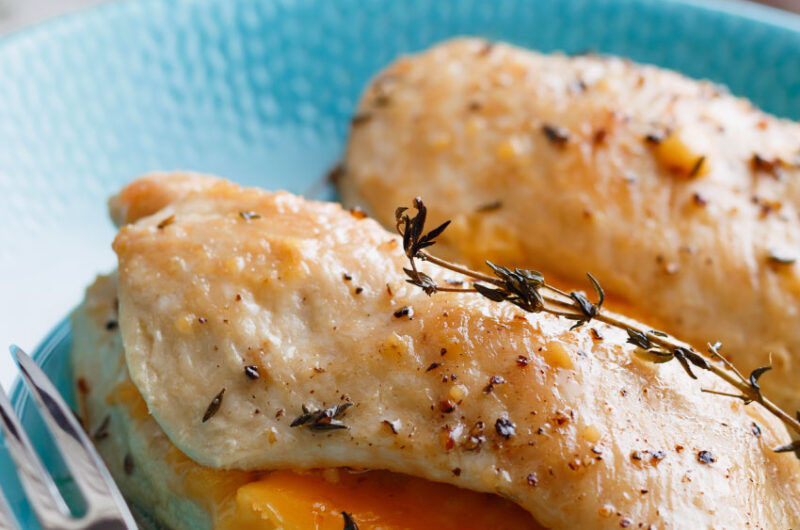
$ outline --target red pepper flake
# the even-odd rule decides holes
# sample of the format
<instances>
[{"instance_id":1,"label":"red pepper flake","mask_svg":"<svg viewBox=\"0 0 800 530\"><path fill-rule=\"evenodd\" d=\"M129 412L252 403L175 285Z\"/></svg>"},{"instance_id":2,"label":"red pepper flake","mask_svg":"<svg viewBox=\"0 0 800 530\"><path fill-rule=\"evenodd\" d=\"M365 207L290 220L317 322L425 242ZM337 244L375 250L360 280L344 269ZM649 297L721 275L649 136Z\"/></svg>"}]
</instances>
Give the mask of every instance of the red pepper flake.
<instances>
[{"instance_id":1,"label":"red pepper flake","mask_svg":"<svg viewBox=\"0 0 800 530\"><path fill-rule=\"evenodd\" d=\"M698 452L697 458L698 462L709 465L716 462L716 458L711 452L706 450L703 450Z\"/></svg>"},{"instance_id":2,"label":"red pepper flake","mask_svg":"<svg viewBox=\"0 0 800 530\"><path fill-rule=\"evenodd\" d=\"M516 360L516 363L518 367L522 368L528 365L530 361L529 358L523 355L519 355Z\"/></svg>"},{"instance_id":3,"label":"red pepper flake","mask_svg":"<svg viewBox=\"0 0 800 530\"><path fill-rule=\"evenodd\" d=\"M436 362L434 362L430 364L426 370L426 372L427 372L431 371L441 366L441 364Z\"/></svg>"},{"instance_id":4,"label":"red pepper flake","mask_svg":"<svg viewBox=\"0 0 800 530\"><path fill-rule=\"evenodd\" d=\"M166 227L171 224L175 221L175 216L176 215L172 214L158 223L157 228L157 229L162 230Z\"/></svg>"},{"instance_id":5,"label":"red pepper flake","mask_svg":"<svg viewBox=\"0 0 800 530\"><path fill-rule=\"evenodd\" d=\"M498 434L506 439L508 439L516 434L515 428L515 424L508 419L502 417L497 419L495 425L495 429Z\"/></svg>"},{"instance_id":6,"label":"red pepper flake","mask_svg":"<svg viewBox=\"0 0 800 530\"><path fill-rule=\"evenodd\" d=\"M241 301L242 300L242 296L241 295L237 293L235 297L236 302L237 301Z\"/></svg>"},{"instance_id":7,"label":"red pepper flake","mask_svg":"<svg viewBox=\"0 0 800 530\"><path fill-rule=\"evenodd\" d=\"M85 378L81 377L80 376L77 380L77 385L79 392L83 394L87 394L90 392L90 388L88 383Z\"/></svg>"},{"instance_id":8,"label":"red pepper flake","mask_svg":"<svg viewBox=\"0 0 800 530\"><path fill-rule=\"evenodd\" d=\"M675 447L675 451L679 453L683 451L684 450L684 446L680 445L676 445Z\"/></svg>"},{"instance_id":9,"label":"red pepper flake","mask_svg":"<svg viewBox=\"0 0 800 530\"><path fill-rule=\"evenodd\" d=\"M367 216L366 212L361 208L357 206L355 207L354 207L349 210L351 215L355 218L359 220L365 219Z\"/></svg>"},{"instance_id":10,"label":"red pepper flake","mask_svg":"<svg viewBox=\"0 0 800 530\"><path fill-rule=\"evenodd\" d=\"M449 400L444 400L440 401L439 406L440 411L444 413L450 413L454 411L456 407L456 403L448 399Z\"/></svg>"},{"instance_id":11,"label":"red pepper flake","mask_svg":"<svg viewBox=\"0 0 800 530\"><path fill-rule=\"evenodd\" d=\"M642 494L646 494L650 491L646 489L641 489L640 492Z\"/></svg>"},{"instance_id":12,"label":"red pepper flake","mask_svg":"<svg viewBox=\"0 0 800 530\"><path fill-rule=\"evenodd\" d=\"M529 473L526 478L528 485L532 487L536 487L538 483L538 478L536 474L537 473Z\"/></svg>"}]
</instances>

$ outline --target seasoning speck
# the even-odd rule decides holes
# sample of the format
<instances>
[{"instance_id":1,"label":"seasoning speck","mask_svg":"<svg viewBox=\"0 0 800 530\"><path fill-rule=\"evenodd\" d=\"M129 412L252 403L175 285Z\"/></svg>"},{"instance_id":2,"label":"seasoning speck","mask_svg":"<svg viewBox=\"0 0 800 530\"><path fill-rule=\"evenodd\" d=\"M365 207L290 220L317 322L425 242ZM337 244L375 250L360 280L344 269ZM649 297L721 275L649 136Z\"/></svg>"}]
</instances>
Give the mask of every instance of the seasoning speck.
<instances>
[{"instance_id":1,"label":"seasoning speck","mask_svg":"<svg viewBox=\"0 0 800 530\"><path fill-rule=\"evenodd\" d=\"M545 124L542 128L543 132L549 141L559 146L563 146L569 139L569 132L567 129L549 124Z\"/></svg>"},{"instance_id":2,"label":"seasoning speck","mask_svg":"<svg viewBox=\"0 0 800 530\"><path fill-rule=\"evenodd\" d=\"M754 436L759 437L761 436L761 430L759 426L759 425L754 422L753 422L751 426L751 431Z\"/></svg>"},{"instance_id":3,"label":"seasoning speck","mask_svg":"<svg viewBox=\"0 0 800 530\"><path fill-rule=\"evenodd\" d=\"M400 425L400 421L398 420L391 421L389 420L383 420L382 423L383 424L389 427L389 428L393 434L398 434Z\"/></svg>"},{"instance_id":4,"label":"seasoning speck","mask_svg":"<svg viewBox=\"0 0 800 530\"><path fill-rule=\"evenodd\" d=\"M109 435L108 429L110 422L111 418L108 414L104 419L100 425L95 431L92 438L96 441L100 441L107 438Z\"/></svg>"},{"instance_id":5,"label":"seasoning speck","mask_svg":"<svg viewBox=\"0 0 800 530\"><path fill-rule=\"evenodd\" d=\"M523 355L519 355L517 358L516 363L518 367L524 367L528 365L530 361L529 358Z\"/></svg>"},{"instance_id":6,"label":"seasoning speck","mask_svg":"<svg viewBox=\"0 0 800 530\"><path fill-rule=\"evenodd\" d=\"M515 424L508 419L503 417L496 419L495 428L496 432L501 436L507 439L516 434L515 428Z\"/></svg>"},{"instance_id":7,"label":"seasoning speck","mask_svg":"<svg viewBox=\"0 0 800 530\"><path fill-rule=\"evenodd\" d=\"M364 288L359 286L355 290L355 294L361 294L364 290Z\"/></svg>"},{"instance_id":8,"label":"seasoning speck","mask_svg":"<svg viewBox=\"0 0 800 530\"><path fill-rule=\"evenodd\" d=\"M127 453L124 458L123 465L124 471L127 475L131 475L134 470L134 461L132 455L129 453Z\"/></svg>"},{"instance_id":9,"label":"seasoning speck","mask_svg":"<svg viewBox=\"0 0 800 530\"><path fill-rule=\"evenodd\" d=\"M490 202L480 205L474 210L479 213L489 212L499 210L503 205L502 201L498 200Z\"/></svg>"},{"instance_id":10,"label":"seasoning speck","mask_svg":"<svg viewBox=\"0 0 800 530\"><path fill-rule=\"evenodd\" d=\"M413 319L413 308L409 306L404 306L396 311L392 314L397 318L408 317L409 320Z\"/></svg>"},{"instance_id":11,"label":"seasoning speck","mask_svg":"<svg viewBox=\"0 0 800 530\"><path fill-rule=\"evenodd\" d=\"M224 387L212 400L203 416L202 421L204 423L210 419L219 411L223 398L225 391Z\"/></svg>"},{"instance_id":12,"label":"seasoning speck","mask_svg":"<svg viewBox=\"0 0 800 530\"><path fill-rule=\"evenodd\" d=\"M106 322L105 327L106 330L111 331L116 330L118 327L118 322L115 320L110 320Z\"/></svg>"},{"instance_id":13,"label":"seasoning speck","mask_svg":"<svg viewBox=\"0 0 800 530\"><path fill-rule=\"evenodd\" d=\"M536 487L538 483L538 479L536 474L534 473L530 473L527 477L526 479L529 486Z\"/></svg>"},{"instance_id":14,"label":"seasoning speck","mask_svg":"<svg viewBox=\"0 0 800 530\"><path fill-rule=\"evenodd\" d=\"M698 462L706 464L711 464L717 461L714 455L709 451L703 450L698 452L697 458Z\"/></svg>"},{"instance_id":15,"label":"seasoning speck","mask_svg":"<svg viewBox=\"0 0 800 530\"><path fill-rule=\"evenodd\" d=\"M433 362L427 367L426 372L432 371L440 366L441 366L441 364L436 362Z\"/></svg>"},{"instance_id":16,"label":"seasoning speck","mask_svg":"<svg viewBox=\"0 0 800 530\"><path fill-rule=\"evenodd\" d=\"M160 222L159 223L158 222L157 229L162 230L167 226L173 223L175 219L175 215L173 214L164 219Z\"/></svg>"},{"instance_id":17,"label":"seasoning speck","mask_svg":"<svg viewBox=\"0 0 800 530\"><path fill-rule=\"evenodd\" d=\"M256 365L248 365L244 367L244 372L247 377L253 380L259 379L260 376L258 368Z\"/></svg>"},{"instance_id":18,"label":"seasoning speck","mask_svg":"<svg viewBox=\"0 0 800 530\"><path fill-rule=\"evenodd\" d=\"M260 219L261 217L260 215L252 211L240 211L239 214L244 220L248 220Z\"/></svg>"}]
</instances>

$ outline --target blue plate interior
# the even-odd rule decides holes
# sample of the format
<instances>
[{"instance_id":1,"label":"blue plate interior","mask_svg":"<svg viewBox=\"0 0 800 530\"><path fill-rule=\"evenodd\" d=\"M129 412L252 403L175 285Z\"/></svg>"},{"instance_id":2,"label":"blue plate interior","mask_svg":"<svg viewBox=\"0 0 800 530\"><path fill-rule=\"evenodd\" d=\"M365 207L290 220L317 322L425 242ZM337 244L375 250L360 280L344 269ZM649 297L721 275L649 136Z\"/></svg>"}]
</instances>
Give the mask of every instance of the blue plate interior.
<instances>
[{"instance_id":1,"label":"blue plate interior","mask_svg":"<svg viewBox=\"0 0 800 530\"><path fill-rule=\"evenodd\" d=\"M0 193L4 198L0 224L8 229L0 237L0 274L11 281L6 296L20 301L0 329L0 337L11 339L13 322L51 322L79 300L83 289L96 271L114 267L108 244L114 233L103 212L106 198L134 175L154 169L188 168L223 175L245 184L303 192L324 173L340 155L358 94L371 75L401 53L416 51L449 37L465 34L503 40L539 50L594 51L627 56L726 84L735 94L748 97L770 112L796 119L800 114L800 17L747 4L653 0L405 0L285 0L265 2L258 0L144 0L122 2L72 16L12 36L0 43ZM37 358L63 391L71 391L66 356L69 345L69 325L63 321L36 350ZM26 426L59 475L62 471L23 391L16 387L13 398ZM13 503L22 499L5 454L0 455L0 475ZM26 528L33 524L28 513L23 515Z\"/></svg>"}]
</instances>

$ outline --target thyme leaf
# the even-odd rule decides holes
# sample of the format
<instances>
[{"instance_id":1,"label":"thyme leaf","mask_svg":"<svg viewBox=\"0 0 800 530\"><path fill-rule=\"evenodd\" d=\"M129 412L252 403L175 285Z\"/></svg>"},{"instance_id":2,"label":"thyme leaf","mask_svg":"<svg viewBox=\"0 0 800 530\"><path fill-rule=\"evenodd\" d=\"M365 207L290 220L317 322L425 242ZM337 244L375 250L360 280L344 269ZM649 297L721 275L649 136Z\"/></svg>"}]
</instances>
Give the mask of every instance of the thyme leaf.
<instances>
[{"instance_id":1,"label":"thyme leaf","mask_svg":"<svg viewBox=\"0 0 800 530\"><path fill-rule=\"evenodd\" d=\"M637 355L650 362L665 363L676 359L690 379L697 379L693 369L709 371L735 388L739 393L700 389L704 392L742 400L746 404L757 402L796 433L800 435L800 410L795 419L763 395L759 382L764 373L771 369L771 365L757 368L746 377L726 358L719 353L721 342L708 343L707 356L663 332L639 326L626 319L602 312L605 293L598 280L590 274L586 274L597 296L597 303L592 303L582 292L567 293L548 283L540 272L528 269L511 268L485 261L492 275L476 271L431 255L426 249L432 246L450 224L448 220L426 234L425 227L428 212L420 196L411 203L417 214L411 216L407 207L398 207L395 212L396 228L403 240L403 248L411 266L403 269L409 283L420 288L429 296L441 291L477 294L494 302L508 302L530 313L545 312L575 322L569 329L573 330L594 319L627 332L627 342L639 348ZM440 285L429 275L419 271L416 264L419 259L472 279L471 287L461 287L463 283ZM502 417L495 425L498 434L506 438L514 433L514 424ZM777 448L775 452L793 452L800 459L800 440ZM558 131L554 130L544 132L555 143L566 142L568 138L559 139ZM777 260L770 256L775 263L794 263L792 258ZM704 160L700 158L693 173L698 172Z\"/></svg>"},{"instance_id":2,"label":"thyme leaf","mask_svg":"<svg viewBox=\"0 0 800 530\"><path fill-rule=\"evenodd\" d=\"M349 429L349 427L342 423L341 418L345 412L353 404L350 402L345 402L323 409L311 410L305 405L302 406L303 413L297 417L291 422L290 427L307 427L314 431L319 431Z\"/></svg>"}]
</instances>

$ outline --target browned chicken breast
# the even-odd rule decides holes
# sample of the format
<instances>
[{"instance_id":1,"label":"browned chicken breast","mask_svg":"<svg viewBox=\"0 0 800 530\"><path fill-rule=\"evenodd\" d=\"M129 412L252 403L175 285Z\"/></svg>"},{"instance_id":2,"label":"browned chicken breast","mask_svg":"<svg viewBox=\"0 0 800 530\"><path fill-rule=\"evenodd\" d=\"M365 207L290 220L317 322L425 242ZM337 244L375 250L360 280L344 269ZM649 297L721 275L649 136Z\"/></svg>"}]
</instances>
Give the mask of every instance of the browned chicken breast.
<instances>
[{"instance_id":1,"label":"browned chicken breast","mask_svg":"<svg viewBox=\"0 0 800 530\"><path fill-rule=\"evenodd\" d=\"M157 212L122 227L113 245L118 257L119 326L129 375L161 429L184 454L207 468L252 470L348 467L391 470L510 498L547 528L790 528L800 526L800 462L791 455L774 453L771 448L788 440L784 427L758 406L700 392L702 388L732 391L707 372L692 381L675 362L656 364L640 359L621 331L593 322L601 340L586 326L570 332L571 321L545 313L528 314L511 305L468 294L442 293L430 297L403 280L405 257L398 238L370 219L335 205L307 201L287 193L245 189L220 180L174 191L169 177L132 184L147 193L122 193L114 205L124 211L147 211L152 195L176 198ZM453 277L422 264L423 270L440 283Z\"/></svg>"},{"instance_id":2,"label":"browned chicken breast","mask_svg":"<svg viewBox=\"0 0 800 530\"><path fill-rule=\"evenodd\" d=\"M707 82L694 81L668 71L611 57L543 55L506 45L458 39L396 62L378 76L364 94L352 131L339 190L346 204L360 205L386 225L393 224L393 208L420 194L431 209L432 221L454 220L437 252L478 265L487 259L504 264L538 269L560 276L566 285L584 281L586 271L592 272L609 292L627 302L627 311L702 347L709 341L722 340L724 353L747 371L772 362L775 367L762 382L779 403L791 410L800 407L800 265L795 260L800 257L800 125L769 116Z\"/></svg>"}]
</instances>

